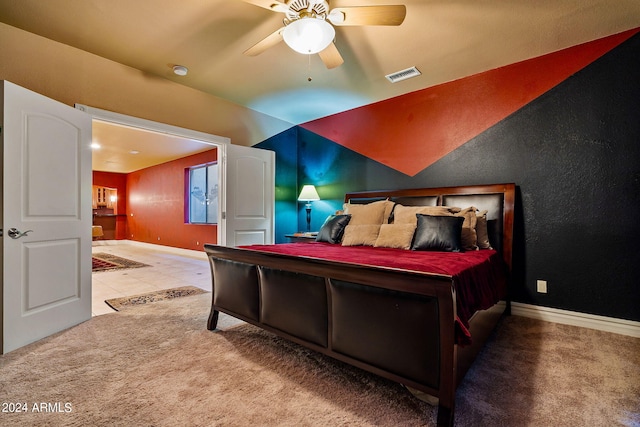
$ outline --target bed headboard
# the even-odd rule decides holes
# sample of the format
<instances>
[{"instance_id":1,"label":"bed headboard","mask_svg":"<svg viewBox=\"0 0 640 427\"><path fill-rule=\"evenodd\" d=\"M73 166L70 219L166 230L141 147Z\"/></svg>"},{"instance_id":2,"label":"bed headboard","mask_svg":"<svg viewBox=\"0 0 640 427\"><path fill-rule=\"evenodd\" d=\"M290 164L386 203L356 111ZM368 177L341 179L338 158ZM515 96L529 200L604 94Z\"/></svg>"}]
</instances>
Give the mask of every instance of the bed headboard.
<instances>
[{"instance_id":1,"label":"bed headboard","mask_svg":"<svg viewBox=\"0 0 640 427\"><path fill-rule=\"evenodd\" d=\"M510 270L512 266L512 252L515 194L515 184L509 183L507 184L475 185L469 186L387 190L353 192L345 194L345 203L367 203L372 201L388 199L406 206L453 206L463 208L470 206L474 206L480 210L487 210L488 229L490 241L495 248L502 253L505 262Z\"/></svg>"}]
</instances>

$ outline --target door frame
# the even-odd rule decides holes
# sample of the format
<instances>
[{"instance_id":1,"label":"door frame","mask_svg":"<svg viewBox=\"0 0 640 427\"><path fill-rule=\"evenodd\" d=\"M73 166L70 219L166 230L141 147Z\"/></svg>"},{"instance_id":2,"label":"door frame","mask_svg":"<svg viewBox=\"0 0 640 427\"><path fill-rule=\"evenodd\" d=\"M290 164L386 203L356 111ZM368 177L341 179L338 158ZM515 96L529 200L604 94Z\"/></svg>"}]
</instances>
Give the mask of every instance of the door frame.
<instances>
[{"instance_id":1,"label":"door frame","mask_svg":"<svg viewBox=\"0 0 640 427\"><path fill-rule=\"evenodd\" d=\"M121 125L169 135L198 141L218 149L219 168L218 169L218 182L222 184L219 189L218 217L217 232L217 245L226 246L226 220L223 213L226 209L226 169L227 147L231 142L230 138L201 132L149 120L126 115L81 104L76 103L75 108L90 114L94 119Z\"/></svg>"}]
</instances>

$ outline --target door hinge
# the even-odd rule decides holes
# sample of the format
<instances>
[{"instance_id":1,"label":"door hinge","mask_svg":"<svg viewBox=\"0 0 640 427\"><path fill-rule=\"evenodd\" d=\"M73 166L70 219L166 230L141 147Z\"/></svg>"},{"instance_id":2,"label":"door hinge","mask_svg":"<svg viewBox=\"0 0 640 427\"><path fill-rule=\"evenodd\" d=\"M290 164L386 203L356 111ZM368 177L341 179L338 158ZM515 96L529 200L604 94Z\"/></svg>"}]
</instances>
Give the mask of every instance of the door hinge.
<instances>
[{"instance_id":1,"label":"door hinge","mask_svg":"<svg viewBox=\"0 0 640 427\"><path fill-rule=\"evenodd\" d=\"M221 213L221 217L222 219L226 219L226 212L224 211L222 212Z\"/></svg>"}]
</instances>

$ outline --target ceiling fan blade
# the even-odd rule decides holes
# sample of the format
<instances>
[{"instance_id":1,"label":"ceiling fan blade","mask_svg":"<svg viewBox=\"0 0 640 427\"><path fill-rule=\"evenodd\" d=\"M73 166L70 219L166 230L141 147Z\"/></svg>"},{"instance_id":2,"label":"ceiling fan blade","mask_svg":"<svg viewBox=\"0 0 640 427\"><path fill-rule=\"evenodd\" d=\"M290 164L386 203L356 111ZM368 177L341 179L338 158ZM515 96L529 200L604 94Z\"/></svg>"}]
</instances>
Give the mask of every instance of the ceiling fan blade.
<instances>
[{"instance_id":1,"label":"ceiling fan blade","mask_svg":"<svg viewBox=\"0 0 640 427\"><path fill-rule=\"evenodd\" d=\"M340 66L344 61L337 48L334 43L330 43L325 49L319 52L319 56L327 68L330 69Z\"/></svg>"},{"instance_id":2,"label":"ceiling fan blade","mask_svg":"<svg viewBox=\"0 0 640 427\"><path fill-rule=\"evenodd\" d=\"M285 27L282 27L260 41L250 48L243 52L248 56L256 56L260 54L266 50L280 43L283 39L282 33Z\"/></svg>"},{"instance_id":3,"label":"ceiling fan blade","mask_svg":"<svg viewBox=\"0 0 640 427\"><path fill-rule=\"evenodd\" d=\"M396 26L401 25L405 18L406 14L406 6L402 5L382 5L378 6L370 6L352 7L332 8L329 14L328 18L332 24L339 26L358 26L379 25Z\"/></svg>"},{"instance_id":4,"label":"ceiling fan blade","mask_svg":"<svg viewBox=\"0 0 640 427\"><path fill-rule=\"evenodd\" d=\"M288 10L288 6L283 2L275 0L241 0L247 3L252 4L256 6L260 7L277 12L285 12Z\"/></svg>"}]
</instances>

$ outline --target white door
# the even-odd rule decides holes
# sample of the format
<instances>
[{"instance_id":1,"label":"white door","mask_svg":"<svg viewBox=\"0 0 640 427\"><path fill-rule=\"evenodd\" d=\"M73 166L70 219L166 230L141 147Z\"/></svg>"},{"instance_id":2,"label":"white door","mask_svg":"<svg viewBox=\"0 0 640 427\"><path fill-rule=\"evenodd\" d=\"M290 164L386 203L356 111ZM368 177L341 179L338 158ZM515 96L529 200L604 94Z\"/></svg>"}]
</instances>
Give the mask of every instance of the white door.
<instances>
[{"instance_id":1,"label":"white door","mask_svg":"<svg viewBox=\"0 0 640 427\"><path fill-rule=\"evenodd\" d=\"M226 178L222 178L226 184L226 198L225 202L226 210L222 214L225 219L224 241L220 244L227 246L235 246L255 244L269 244L274 242L275 180L275 153L271 151L229 144L226 148Z\"/></svg>"},{"instance_id":2,"label":"white door","mask_svg":"<svg viewBox=\"0 0 640 427\"><path fill-rule=\"evenodd\" d=\"M73 108L5 81L1 83L3 104L1 138L3 150L2 201L2 299L2 353L8 352L91 318L91 150L91 116Z\"/></svg>"}]
</instances>

